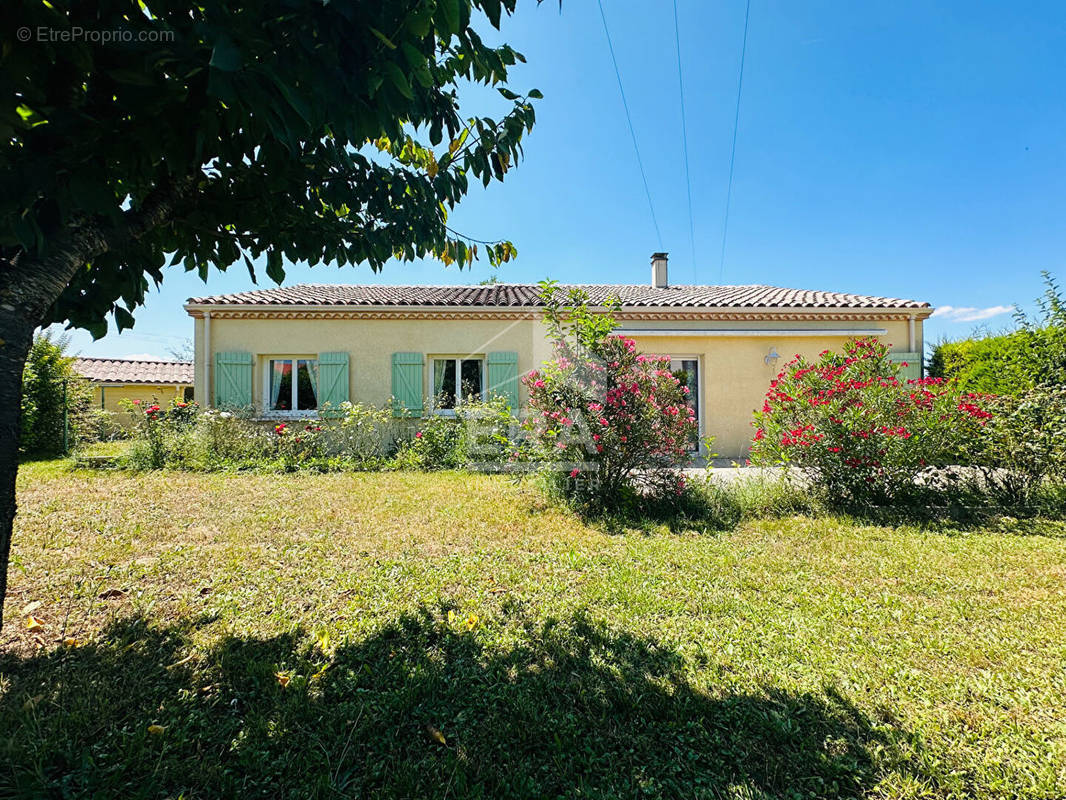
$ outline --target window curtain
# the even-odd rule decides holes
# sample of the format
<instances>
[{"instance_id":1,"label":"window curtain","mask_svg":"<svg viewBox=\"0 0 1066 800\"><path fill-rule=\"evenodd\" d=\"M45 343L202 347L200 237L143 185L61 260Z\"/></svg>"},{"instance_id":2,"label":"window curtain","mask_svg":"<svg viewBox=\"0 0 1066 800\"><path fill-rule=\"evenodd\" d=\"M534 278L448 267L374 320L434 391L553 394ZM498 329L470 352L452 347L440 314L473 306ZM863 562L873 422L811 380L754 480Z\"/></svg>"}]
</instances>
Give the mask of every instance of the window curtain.
<instances>
[{"instance_id":1,"label":"window curtain","mask_svg":"<svg viewBox=\"0 0 1066 800\"><path fill-rule=\"evenodd\" d=\"M318 387L318 364L317 360L300 360L301 366L306 372L314 399L314 407L317 407L317 403L319 394Z\"/></svg>"},{"instance_id":2,"label":"window curtain","mask_svg":"<svg viewBox=\"0 0 1066 800\"><path fill-rule=\"evenodd\" d=\"M442 391L448 368L455 363L451 360L439 359L434 359L434 397L439 400Z\"/></svg>"},{"instance_id":3,"label":"window curtain","mask_svg":"<svg viewBox=\"0 0 1066 800\"><path fill-rule=\"evenodd\" d=\"M272 375L271 380L271 392L270 405L271 409L277 409L280 392L284 374L284 367L288 362L280 360L271 360Z\"/></svg>"}]
</instances>

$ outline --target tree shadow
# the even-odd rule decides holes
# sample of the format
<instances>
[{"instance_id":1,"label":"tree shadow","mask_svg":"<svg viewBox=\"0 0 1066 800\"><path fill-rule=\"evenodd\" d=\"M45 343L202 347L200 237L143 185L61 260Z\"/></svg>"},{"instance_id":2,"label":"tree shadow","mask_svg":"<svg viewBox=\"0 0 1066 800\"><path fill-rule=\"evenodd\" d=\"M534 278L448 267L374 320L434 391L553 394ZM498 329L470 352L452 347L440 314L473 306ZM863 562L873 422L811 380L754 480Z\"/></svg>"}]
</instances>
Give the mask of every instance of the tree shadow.
<instances>
[{"instance_id":1,"label":"tree shadow","mask_svg":"<svg viewBox=\"0 0 1066 800\"><path fill-rule=\"evenodd\" d=\"M891 720L872 721L837 693L792 694L775 689L741 693L691 685L682 656L649 640L611 630L580 617L525 628L510 649L486 646L476 622L423 608L358 642L333 649L299 633L264 639L230 637L204 653L191 648L196 626L155 629L135 621L114 625L96 644L0 661L6 687L0 697L0 795L34 796L213 797L701 797L856 796L890 773L914 775L900 742L915 742Z\"/></svg>"}]
</instances>

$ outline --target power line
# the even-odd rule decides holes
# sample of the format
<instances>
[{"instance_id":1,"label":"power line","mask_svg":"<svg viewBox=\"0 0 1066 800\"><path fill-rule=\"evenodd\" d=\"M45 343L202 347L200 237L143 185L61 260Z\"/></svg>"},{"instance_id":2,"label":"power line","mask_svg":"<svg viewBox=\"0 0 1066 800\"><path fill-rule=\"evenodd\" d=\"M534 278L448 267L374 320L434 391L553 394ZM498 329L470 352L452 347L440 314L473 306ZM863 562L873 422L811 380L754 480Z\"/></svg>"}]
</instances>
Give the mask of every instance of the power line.
<instances>
[{"instance_id":1,"label":"power line","mask_svg":"<svg viewBox=\"0 0 1066 800\"><path fill-rule=\"evenodd\" d=\"M737 135L746 50L750 13L751 0L747 0L744 24L738 83L729 171L720 260L720 268L719 283L723 281L724 271L724 265L734 172Z\"/></svg>"},{"instance_id":2,"label":"power line","mask_svg":"<svg viewBox=\"0 0 1066 800\"><path fill-rule=\"evenodd\" d=\"M603 6L602 0L597 0L600 14L606 37L612 62L614 68L623 106L635 152L637 161L648 203L660 250L663 246L661 234L654 210L650 190L640 154L636 136L624 90Z\"/></svg>"},{"instance_id":3,"label":"power line","mask_svg":"<svg viewBox=\"0 0 1066 800\"><path fill-rule=\"evenodd\" d=\"M677 0L673 1L675 36L679 85L682 136L689 223L690 245L692 260L693 284L697 282L692 201L688 146L687 141L687 127L685 106L682 61L681 57Z\"/></svg>"}]
</instances>

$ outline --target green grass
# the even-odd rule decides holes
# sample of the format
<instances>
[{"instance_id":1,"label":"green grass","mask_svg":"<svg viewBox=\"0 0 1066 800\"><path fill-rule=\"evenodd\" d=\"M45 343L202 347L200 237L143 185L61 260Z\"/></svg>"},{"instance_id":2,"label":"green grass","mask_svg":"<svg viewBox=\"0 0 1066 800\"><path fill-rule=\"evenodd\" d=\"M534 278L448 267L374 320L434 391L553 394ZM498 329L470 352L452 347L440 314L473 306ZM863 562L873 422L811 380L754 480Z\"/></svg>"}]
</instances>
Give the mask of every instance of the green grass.
<instances>
[{"instance_id":1,"label":"green grass","mask_svg":"<svg viewBox=\"0 0 1066 800\"><path fill-rule=\"evenodd\" d=\"M652 524L616 533L589 526L526 483L461 473L288 475L91 472L42 461L24 466L5 629L0 644L0 795L128 797L852 797L1062 798L1066 791L1066 540L1054 523L1000 521L995 531L873 526L830 517L791 517L742 523L727 533L699 534ZM28 631L22 609L37 602L43 629Z\"/></svg>"}]
</instances>

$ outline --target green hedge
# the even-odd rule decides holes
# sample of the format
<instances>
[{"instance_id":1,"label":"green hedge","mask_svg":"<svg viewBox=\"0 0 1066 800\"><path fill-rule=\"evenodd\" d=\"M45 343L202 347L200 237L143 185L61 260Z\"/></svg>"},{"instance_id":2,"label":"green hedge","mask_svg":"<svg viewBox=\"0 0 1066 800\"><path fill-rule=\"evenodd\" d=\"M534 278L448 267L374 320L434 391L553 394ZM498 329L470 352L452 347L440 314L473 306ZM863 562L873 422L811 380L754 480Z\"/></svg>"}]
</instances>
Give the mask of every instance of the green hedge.
<instances>
[{"instance_id":1,"label":"green hedge","mask_svg":"<svg viewBox=\"0 0 1066 800\"><path fill-rule=\"evenodd\" d=\"M996 335L969 338L957 341L943 341L935 345L927 366L927 374L933 377L954 378L965 391L1007 395L1017 395L1038 386L1066 386L1066 306L1057 285L1049 274L1044 273L1046 291L1037 301L1041 318L1035 322L1018 315L1018 330Z\"/></svg>"}]
</instances>

